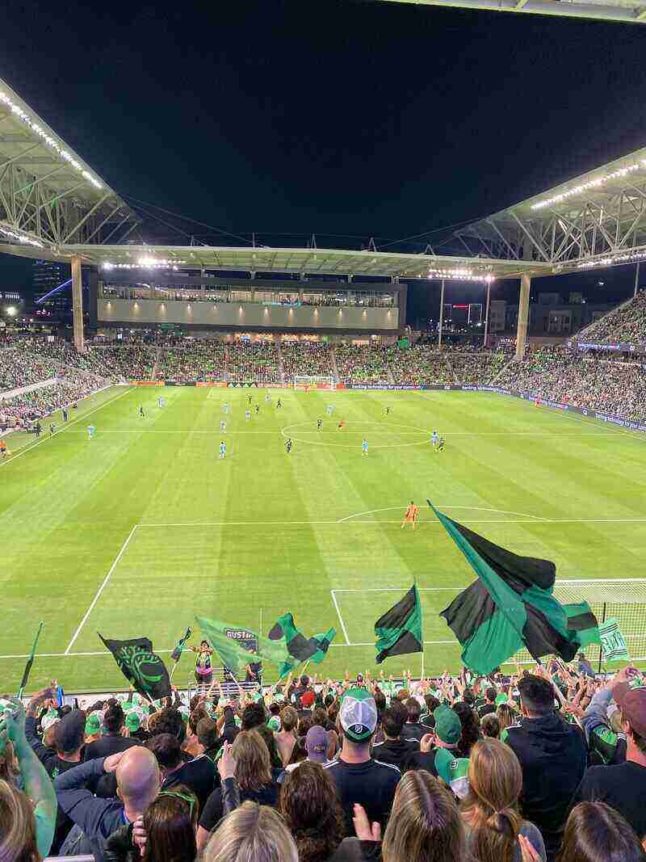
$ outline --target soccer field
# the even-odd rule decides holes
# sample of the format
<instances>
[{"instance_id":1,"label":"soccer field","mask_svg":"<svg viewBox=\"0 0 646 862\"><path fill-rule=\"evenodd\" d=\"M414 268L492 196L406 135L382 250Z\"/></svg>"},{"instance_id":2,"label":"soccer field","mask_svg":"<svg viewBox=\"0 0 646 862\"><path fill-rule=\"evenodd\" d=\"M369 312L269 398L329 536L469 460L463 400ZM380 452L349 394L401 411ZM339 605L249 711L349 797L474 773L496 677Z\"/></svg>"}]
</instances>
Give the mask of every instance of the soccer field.
<instances>
[{"instance_id":1,"label":"soccer field","mask_svg":"<svg viewBox=\"0 0 646 862\"><path fill-rule=\"evenodd\" d=\"M425 504L428 497L445 513L514 552L554 559L560 580L643 579L646 544L646 437L495 394L463 392L301 392L273 390L269 405L263 389L115 388L86 401L57 434L37 441L8 437L13 457L0 466L0 575L4 597L0 638L0 691L16 688L38 621L46 621L29 688L56 677L70 690L102 690L125 682L96 635L120 638L148 635L164 656L198 613L266 633L278 616L289 609L307 636L335 625L338 635L320 672L331 675L375 669L373 623L416 579L424 602L425 673L459 667L459 647L438 613L474 575ZM386 674L421 670L420 654L384 663ZM403 511L411 499L422 508L418 530L400 529ZM568 585L567 599L602 595L594 584ZM192 655L184 655L174 681L184 686L192 672ZM428 439L435 428L447 439L444 452L433 452ZM225 435L218 431L225 401L232 405ZM261 411L245 420L249 395ZM219 440L227 441L227 458L218 460ZM96 425L96 438L89 441L85 425ZM283 444L289 435L295 443L289 456ZM644 583L627 586L642 598ZM369 455L361 456L361 440L369 442ZM156 405L160 392L167 401L163 410Z\"/></svg>"}]
</instances>

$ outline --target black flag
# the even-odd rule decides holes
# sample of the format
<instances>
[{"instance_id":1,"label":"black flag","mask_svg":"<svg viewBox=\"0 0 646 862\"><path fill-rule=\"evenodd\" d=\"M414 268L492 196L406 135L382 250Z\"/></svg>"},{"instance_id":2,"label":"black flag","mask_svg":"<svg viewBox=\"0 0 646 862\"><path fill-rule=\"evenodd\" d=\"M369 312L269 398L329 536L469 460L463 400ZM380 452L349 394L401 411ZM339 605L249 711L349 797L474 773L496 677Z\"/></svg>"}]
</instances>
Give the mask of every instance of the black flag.
<instances>
[{"instance_id":1,"label":"black flag","mask_svg":"<svg viewBox=\"0 0 646 862\"><path fill-rule=\"evenodd\" d=\"M126 640L117 640L105 639L99 634L101 639L114 658L121 671L135 689L143 696L152 700L158 700L171 694L170 682L168 672L162 660L152 649L152 642L147 638L137 638Z\"/></svg>"}]
</instances>

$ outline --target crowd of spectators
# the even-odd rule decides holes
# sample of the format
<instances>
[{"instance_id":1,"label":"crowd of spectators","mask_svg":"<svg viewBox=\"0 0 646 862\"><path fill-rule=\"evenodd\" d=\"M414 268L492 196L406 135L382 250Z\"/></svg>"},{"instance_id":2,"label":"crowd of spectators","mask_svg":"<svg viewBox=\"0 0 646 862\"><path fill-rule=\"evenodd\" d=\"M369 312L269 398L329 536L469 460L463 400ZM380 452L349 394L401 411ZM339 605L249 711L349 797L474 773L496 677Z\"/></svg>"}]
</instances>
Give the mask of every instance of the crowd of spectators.
<instances>
[{"instance_id":1,"label":"crowd of spectators","mask_svg":"<svg viewBox=\"0 0 646 862\"><path fill-rule=\"evenodd\" d=\"M66 407L72 409L76 403L106 385L106 379L91 372L82 371L73 377L59 378L53 384L6 398L0 398L0 431L9 429L14 430L34 429L35 424L56 411Z\"/></svg>"},{"instance_id":2,"label":"crowd of spectators","mask_svg":"<svg viewBox=\"0 0 646 862\"><path fill-rule=\"evenodd\" d=\"M635 297L628 302L611 311L579 332L575 338L579 341L587 341L606 344L619 344L646 345L646 290L640 290Z\"/></svg>"},{"instance_id":3,"label":"crowd of spectators","mask_svg":"<svg viewBox=\"0 0 646 862\"><path fill-rule=\"evenodd\" d=\"M293 382L295 376L301 375L314 376L332 376L334 372L333 366L332 349L329 345L325 343L306 341L298 342L282 342L281 347L281 355L285 382Z\"/></svg>"},{"instance_id":4,"label":"crowd of spectators","mask_svg":"<svg viewBox=\"0 0 646 862\"><path fill-rule=\"evenodd\" d=\"M335 355L339 380L347 384L391 384L393 379L388 366L388 353L381 345L362 345L340 344L335 346Z\"/></svg>"},{"instance_id":5,"label":"crowd of spectators","mask_svg":"<svg viewBox=\"0 0 646 862\"><path fill-rule=\"evenodd\" d=\"M467 672L427 680L371 678L368 673L341 682L301 676L271 687L253 686L248 690L218 682L189 700L176 690L165 702L151 703L134 693L58 708L54 683L34 695L27 704L9 701L0 715L0 850L3 860L32 862L50 853L64 855L92 854L97 862L194 862L199 856L208 862L362 862L644 862L646 841L646 680L632 667L611 677L597 676L583 654L569 666L555 660L534 669L479 678Z\"/></svg>"},{"instance_id":6,"label":"crowd of spectators","mask_svg":"<svg viewBox=\"0 0 646 862\"><path fill-rule=\"evenodd\" d=\"M227 351L225 343L209 340L205 340L176 345L161 350L156 372L158 378L180 382L225 380L226 374Z\"/></svg>"},{"instance_id":7,"label":"crowd of spectators","mask_svg":"<svg viewBox=\"0 0 646 862\"><path fill-rule=\"evenodd\" d=\"M239 383L256 382L261 385L277 384L281 382L280 375L279 358L276 346L273 342L250 342L240 341L227 345L227 357L226 380Z\"/></svg>"},{"instance_id":8,"label":"crowd of spectators","mask_svg":"<svg viewBox=\"0 0 646 862\"><path fill-rule=\"evenodd\" d=\"M521 363L509 363L502 371L497 381L500 386L528 394L537 399L548 400L596 411L634 421L643 421L646 417L646 372L639 362L619 362L573 353L558 349L545 349L529 354Z\"/></svg>"}]
</instances>

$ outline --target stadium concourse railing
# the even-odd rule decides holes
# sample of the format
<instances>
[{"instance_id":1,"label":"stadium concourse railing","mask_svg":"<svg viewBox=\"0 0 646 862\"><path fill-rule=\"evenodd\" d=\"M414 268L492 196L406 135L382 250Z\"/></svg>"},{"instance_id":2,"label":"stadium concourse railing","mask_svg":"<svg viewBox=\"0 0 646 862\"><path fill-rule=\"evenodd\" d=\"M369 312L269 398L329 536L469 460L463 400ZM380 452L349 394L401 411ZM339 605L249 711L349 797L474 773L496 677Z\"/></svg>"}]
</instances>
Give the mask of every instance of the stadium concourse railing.
<instances>
[{"instance_id":1,"label":"stadium concourse railing","mask_svg":"<svg viewBox=\"0 0 646 862\"><path fill-rule=\"evenodd\" d=\"M646 422L625 419L600 412L595 410L562 403L543 398L533 393L513 390L493 385L443 384L365 384L340 382L335 386L336 390L404 391L467 391L490 392L514 397L533 402L539 405L592 418L630 430L646 432ZM229 382L223 381L205 382L201 381L183 382L174 380L156 381L141 381L131 380L129 384L139 386L185 386L231 388L294 388L292 384L277 384L251 381L247 382ZM307 388L327 390L331 388L329 384L318 384Z\"/></svg>"}]
</instances>

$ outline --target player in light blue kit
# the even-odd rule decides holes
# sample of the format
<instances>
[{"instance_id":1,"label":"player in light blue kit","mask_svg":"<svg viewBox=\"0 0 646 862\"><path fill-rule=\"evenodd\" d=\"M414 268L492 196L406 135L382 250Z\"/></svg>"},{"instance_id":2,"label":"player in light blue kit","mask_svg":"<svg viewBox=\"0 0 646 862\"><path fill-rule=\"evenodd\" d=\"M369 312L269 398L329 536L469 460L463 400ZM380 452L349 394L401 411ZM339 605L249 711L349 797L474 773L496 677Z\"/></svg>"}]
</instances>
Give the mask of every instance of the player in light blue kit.
<instances>
[{"instance_id":1,"label":"player in light blue kit","mask_svg":"<svg viewBox=\"0 0 646 862\"><path fill-rule=\"evenodd\" d=\"M362 441L361 448L362 452L362 456L367 456L368 454L368 450L369 446L368 441L364 438Z\"/></svg>"},{"instance_id":2,"label":"player in light blue kit","mask_svg":"<svg viewBox=\"0 0 646 862\"><path fill-rule=\"evenodd\" d=\"M223 413L226 415L228 415L230 411L230 406L228 402L225 402L223 405Z\"/></svg>"},{"instance_id":3,"label":"player in light blue kit","mask_svg":"<svg viewBox=\"0 0 646 862\"><path fill-rule=\"evenodd\" d=\"M226 456L226 444L223 440L219 445L219 459L224 459Z\"/></svg>"},{"instance_id":4,"label":"player in light blue kit","mask_svg":"<svg viewBox=\"0 0 646 862\"><path fill-rule=\"evenodd\" d=\"M439 439L438 432L434 430L431 437L431 442L434 449L437 445Z\"/></svg>"},{"instance_id":5,"label":"player in light blue kit","mask_svg":"<svg viewBox=\"0 0 646 862\"><path fill-rule=\"evenodd\" d=\"M327 405L326 410L327 415L331 417L334 411L334 405L331 404Z\"/></svg>"},{"instance_id":6,"label":"player in light blue kit","mask_svg":"<svg viewBox=\"0 0 646 862\"><path fill-rule=\"evenodd\" d=\"M158 399L158 407L160 408L164 408L166 404L165 398L161 395Z\"/></svg>"},{"instance_id":7,"label":"player in light blue kit","mask_svg":"<svg viewBox=\"0 0 646 862\"><path fill-rule=\"evenodd\" d=\"M221 419L220 422L220 430L222 433L226 432L226 421L223 419Z\"/></svg>"},{"instance_id":8,"label":"player in light blue kit","mask_svg":"<svg viewBox=\"0 0 646 862\"><path fill-rule=\"evenodd\" d=\"M251 412L248 410L246 410L244 416L246 422L250 421L251 417Z\"/></svg>"},{"instance_id":9,"label":"player in light blue kit","mask_svg":"<svg viewBox=\"0 0 646 862\"><path fill-rule=\"evenodd\" d=\"M88 439L93 439L95 435L96 430L94 425L88 425L87 427Z\"/></svg>"}]
</instances>

